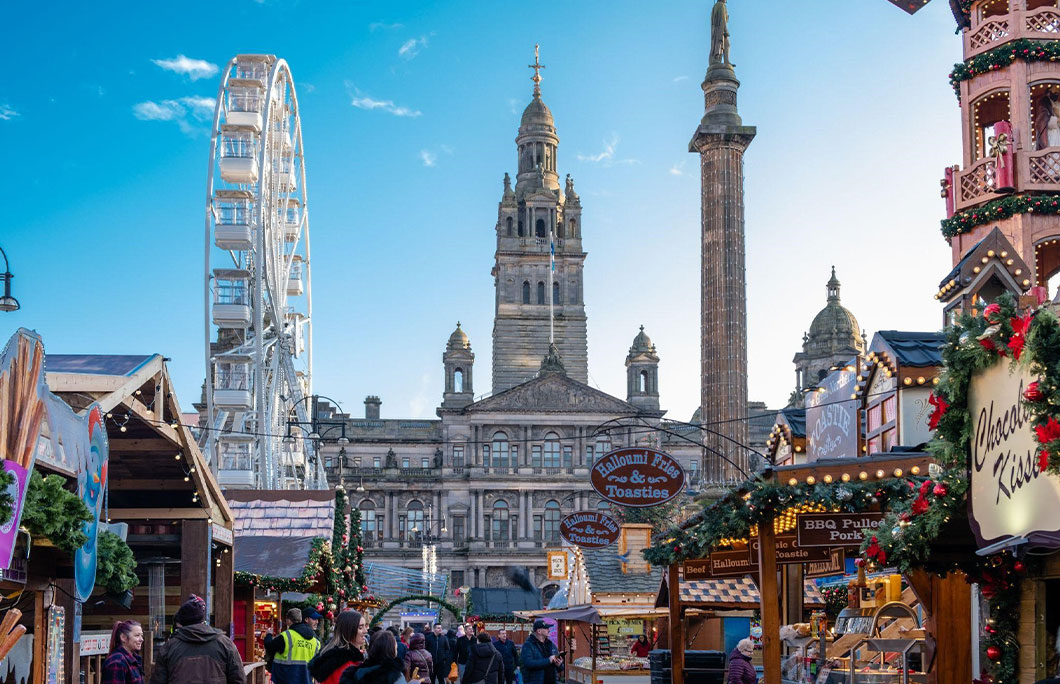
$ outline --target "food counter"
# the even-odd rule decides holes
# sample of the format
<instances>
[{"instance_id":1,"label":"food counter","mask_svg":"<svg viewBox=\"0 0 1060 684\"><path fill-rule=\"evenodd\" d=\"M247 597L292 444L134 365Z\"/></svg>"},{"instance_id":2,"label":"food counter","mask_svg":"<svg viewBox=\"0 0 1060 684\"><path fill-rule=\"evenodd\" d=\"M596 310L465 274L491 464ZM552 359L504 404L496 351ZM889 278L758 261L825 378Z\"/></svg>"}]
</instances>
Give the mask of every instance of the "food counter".
<instances>
[{"instance_id":1,"label":"food counter","mask_svg":"<svg viewBox=\"0 0 1060 684\"><path fill-rule=\"evenodd\" d=\"M576 659L567 669L567 680L582 684L650 684L650 670L648 659L631 656L612 656L596 658L596 670L592 669L593 659L587 656Z\"/></svg>"}]
</instances>

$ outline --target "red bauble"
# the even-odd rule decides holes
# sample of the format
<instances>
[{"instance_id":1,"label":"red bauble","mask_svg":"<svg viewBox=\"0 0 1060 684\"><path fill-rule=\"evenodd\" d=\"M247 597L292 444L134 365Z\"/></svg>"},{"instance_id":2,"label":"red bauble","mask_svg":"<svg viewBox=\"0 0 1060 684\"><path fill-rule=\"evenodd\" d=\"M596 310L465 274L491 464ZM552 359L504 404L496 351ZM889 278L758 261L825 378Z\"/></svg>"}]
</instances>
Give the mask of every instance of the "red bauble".
<instances>
[{"instance_id":1,"label":"red bauble","mask_svg":"<svg viewBox=\"0 0 1060 684\"><path fill-rule=\"evenodd\" d=\"M934 496L939 497L945 497L948 493L948 489L945 484L940 482L941 483L936 484L932 492Z\"/></svg>"},{"instance_id":2,"label":"red bauble","mask_svg":"<svg viewBox=\"0 0 1060 684\"><path fill-rule=\"evenodd\" d=\"M333 620L334 618L334 612L330 610L326 612L326 616L328 620Z\"/></svg>"},{"instance_id":3,"label":"red bauble","mask_svg":"<svg viewBox=\"0 0 1060 684\"><path fill-rule=\"evenodd\" d=\"M993 626L989 625L985 625L985 632L988 634L995 634L997 630Z\"/></svg>"},{"instance_id":4,"label":"red bauble","mask_svg":"<svg viewBox=\"0 0 1060 684\"><path fill-rule=\"evenodd\" d=\"M998 661L1003 653L1000 648L996 646L989 646L986 650L986 654L989 659L993 661Z\"/></svg>"},{"instance_id":5,"label":"red bauble","mask_svg":"<svg viewBox=\"0 0 1060 684\"><path fill-rule=\"evenodd\" d=\"M321 611L324 609L324 605L322 602L318 602L315 607L317 611Z\"/></svg>"},{"instance_id":6,"label":"red bauble","mask_svg":"<svg viewBox=\"0 0 1060 684\"><path fill-rule=\"evenodd\" d=\"M993 586L988 584L981 587L981 592L983 596L988 599L992 599L996 595L996 591Z\"/></svg>"},{"instance_id":7,"label":"red bauble","mask_svg":"<svg viewBox=\"0 0 1060 684\"><path fill-rule=\"evenodd\" d=\"M1027 569L1025 565L1022 561L1016 560L1013 565L1013 570L1021 573Z\"/></svg>"}]
</instances>

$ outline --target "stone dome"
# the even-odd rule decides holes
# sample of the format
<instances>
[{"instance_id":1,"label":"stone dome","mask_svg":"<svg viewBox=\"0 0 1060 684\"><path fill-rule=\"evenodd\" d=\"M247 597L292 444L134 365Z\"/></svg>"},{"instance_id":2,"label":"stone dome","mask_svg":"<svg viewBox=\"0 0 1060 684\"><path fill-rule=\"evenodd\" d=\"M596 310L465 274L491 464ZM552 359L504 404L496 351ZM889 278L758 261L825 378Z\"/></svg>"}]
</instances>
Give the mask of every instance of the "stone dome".
<instances>
[{"instance_id":1,"label":"stone dome","mask_svg":"<svg viewBox=\"0 0 1060 684\"><path fill-rule=\"evenodd\" d=\"M629 351L630 354L645 353L655 353L655 347L651 339L644 331L644 326L642 325L639 332L634 339L631 347Z\"/></svg>"},{"instance_id":2,"label":"stone dome","mask_svg":"<svg viewBox=\"0 0 1060 684\"><path fill-rule=\"evenodd\" d=\"M826 305L814 318L809 328L804 345L806 351L822 348L837 349L848 347L861 350L864 344L858 322L853 313L840 304L840 285L833 266L830 280L827 284L828 297Z\"/></svg>"},{"instance_id":3,"label":"stone dome","mask_svg":"<svg viewBox=\"0 0 1060 684\"><path fill-rule=\"evenodd\" d=\"M548 132L554 132L554 120L551 111L539 96L535 95L532 100L524 110L521 120L520 129L524 130L532 128L546 128Z\"/></svg>"},{"instance_id":4,"label":"stone dome","mask_svg":"<svg viewBox=\"0 0 1060 684\"><path fill-rule=\"evenodd\" d=\"M456 328L449 338L447 348L450 350L457 350L470 349L470 344L469 339L462 329L459 321Z\"/></svg>"}]
</instances>

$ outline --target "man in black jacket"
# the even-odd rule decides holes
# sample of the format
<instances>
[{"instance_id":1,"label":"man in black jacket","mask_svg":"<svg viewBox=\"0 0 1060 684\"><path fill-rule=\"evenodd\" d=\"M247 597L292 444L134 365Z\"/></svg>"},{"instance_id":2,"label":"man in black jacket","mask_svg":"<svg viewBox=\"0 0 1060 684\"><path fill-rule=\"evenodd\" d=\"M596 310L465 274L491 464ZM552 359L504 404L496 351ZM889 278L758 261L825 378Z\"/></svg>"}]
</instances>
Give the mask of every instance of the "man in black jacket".
<instances>
[{"instance_id":1,"label":"man in black jacket","mask_svg":"<svg viewBox=\"0 0 1060 684\"><path fill-rule=\"evenodd\" d=\"M235 646L221 631L211 628L206 622L206 605L202 598L192 595L178 610L175 616L176 629L172 637L160 650L156 657L150 684L246 684L242 661Z\"/></svg>"},{"instance_id":2,"label":"man in black jacket","mask_svg":"<svg viewBox=\"0 0 1060 684\"><path fill-rule=\"evenodd\" d=\"M449 640L443 629L442 623L435 623L432 633L426 635L426 648L431 654L434 665L435 684L446 684L453 660Z\"/></svg>"}]
</instances>

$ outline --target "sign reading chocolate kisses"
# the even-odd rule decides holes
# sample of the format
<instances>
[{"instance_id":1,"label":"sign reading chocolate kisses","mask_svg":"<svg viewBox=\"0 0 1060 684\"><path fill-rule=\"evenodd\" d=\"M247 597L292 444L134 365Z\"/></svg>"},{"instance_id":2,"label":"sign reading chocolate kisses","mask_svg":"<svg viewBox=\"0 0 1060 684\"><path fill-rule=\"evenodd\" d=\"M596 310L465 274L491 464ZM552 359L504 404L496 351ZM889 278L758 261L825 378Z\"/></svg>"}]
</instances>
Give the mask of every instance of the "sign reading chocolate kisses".
<instances>
[{"instance_id":1,"label":"sign reading chocolate kisses","mask_svg":"<svg viewBox=\"0 0 1060 684\"><path fill-rule=\"evenodd\" d=\"M633 447L616 449L606 454L593 465L590 472L590 484L603 499L613 504L629 507L648 507L663 504L675 498L681 493L685 483L685 473L680 463L666 453L648 448Z\"/></svg>"},{"instance_id":2,"label":"sign reading chocolate kisses","mask_svg":"<svg viewBox=\"0 0 1060 684\"><path fill-rule=\"evenodd\" d=\"M583 511L568 515L560 523L560 533L563 539L576 546L584 548L604 548L611 545L618 539L620 532L619 523L612 517L600 511Z\"/></svg>"}]
</instances>

